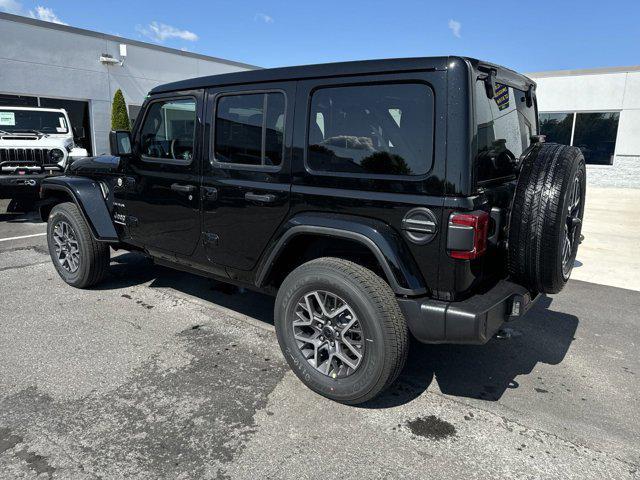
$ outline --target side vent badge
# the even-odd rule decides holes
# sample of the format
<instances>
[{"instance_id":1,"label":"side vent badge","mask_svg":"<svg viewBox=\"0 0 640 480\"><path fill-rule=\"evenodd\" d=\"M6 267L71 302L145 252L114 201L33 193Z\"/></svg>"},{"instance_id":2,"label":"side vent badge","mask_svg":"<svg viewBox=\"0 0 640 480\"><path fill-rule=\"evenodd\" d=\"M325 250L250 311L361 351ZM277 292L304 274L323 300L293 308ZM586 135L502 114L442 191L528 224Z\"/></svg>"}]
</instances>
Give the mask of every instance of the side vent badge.
<instances>
[{"instance_id":1,"label":"side vent badge","mask_svg":"<svg viewBox=\"0 0 640 480\"><path fill-rule=\"evenodd\" d=\"M406 238L413 243L422 245L430 242L435 236L437 232L437 221L435 216L431 210L423 207L411 209L402 220L402 229Z\"/></svg>"}]
</instances>

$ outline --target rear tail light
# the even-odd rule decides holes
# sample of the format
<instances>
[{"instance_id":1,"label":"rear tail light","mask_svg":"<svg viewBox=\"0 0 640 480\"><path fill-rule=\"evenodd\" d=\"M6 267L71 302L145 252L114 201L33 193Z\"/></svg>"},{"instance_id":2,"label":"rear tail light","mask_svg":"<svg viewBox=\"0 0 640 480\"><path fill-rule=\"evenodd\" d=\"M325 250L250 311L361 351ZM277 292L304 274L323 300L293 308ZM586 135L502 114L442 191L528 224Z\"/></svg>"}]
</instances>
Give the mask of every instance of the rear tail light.
<instances>
[{"instance_id":1,"label":"rear tail light","mask_svg":"<svg viewBox=\"0 0 640 480\"><path fill-rule=\"evenodd\" d=\"M466 213L455 213L451 214L448 226L447 249L451 258L470 260L477 258L483 254L486 250L489 227L489 213L482 211L474 211Z\"/></svg>"}]
</instances>

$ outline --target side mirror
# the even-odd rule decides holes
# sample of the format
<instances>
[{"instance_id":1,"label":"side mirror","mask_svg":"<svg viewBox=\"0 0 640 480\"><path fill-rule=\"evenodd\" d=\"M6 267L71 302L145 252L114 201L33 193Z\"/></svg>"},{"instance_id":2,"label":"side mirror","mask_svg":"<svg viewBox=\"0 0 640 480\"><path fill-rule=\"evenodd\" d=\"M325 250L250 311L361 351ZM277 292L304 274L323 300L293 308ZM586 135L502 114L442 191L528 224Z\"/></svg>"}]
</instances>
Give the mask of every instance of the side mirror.
<instances>
[{"instance_id":1,"label":"side mirror","mask_svg":"<svg viewBox=\"0 0 640 480\"><path fill-rule=\"evenodd\" d=\"M113 156L124 156L132 154L132 148L130 132L122 130L116 131L111 131L109 135L110 145L110 151Z\"/></svg>"},{"instance_id":2,"label":"side mirror","mask_svg":"<svg viewBox=\"0 0 640 480\"><path fill-rule=\"evenodd\" d=\"M78 140L86 138L85 137L85 131L84 127L73 127L73 132L75 139L79 139Z\"/></svg>"}]
</instances>

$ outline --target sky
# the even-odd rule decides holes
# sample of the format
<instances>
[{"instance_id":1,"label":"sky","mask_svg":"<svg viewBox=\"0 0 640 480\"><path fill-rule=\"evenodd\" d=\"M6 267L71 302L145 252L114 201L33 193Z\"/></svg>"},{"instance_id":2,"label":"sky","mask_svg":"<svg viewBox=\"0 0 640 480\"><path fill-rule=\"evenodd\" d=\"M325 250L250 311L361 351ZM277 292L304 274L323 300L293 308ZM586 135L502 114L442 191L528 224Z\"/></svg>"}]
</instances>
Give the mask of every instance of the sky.
<instances>
[{"instance_id":1,"label":"sky","mask_svg":"<svg viewBox=\"0 0 640 480\"><path fill-rule=\"evenodd\" d=\"M268 67L366 59L444 55L465 55L501 64L522 72L618 66L640 65L640 0L578 1L567 0L509 1L438 0L434 1L404 0L296 0L197 0L193 1L135 0L96 1L86 0L0 0L0 11L18 14L227 59Z\"/></svg>"}]
</instances>

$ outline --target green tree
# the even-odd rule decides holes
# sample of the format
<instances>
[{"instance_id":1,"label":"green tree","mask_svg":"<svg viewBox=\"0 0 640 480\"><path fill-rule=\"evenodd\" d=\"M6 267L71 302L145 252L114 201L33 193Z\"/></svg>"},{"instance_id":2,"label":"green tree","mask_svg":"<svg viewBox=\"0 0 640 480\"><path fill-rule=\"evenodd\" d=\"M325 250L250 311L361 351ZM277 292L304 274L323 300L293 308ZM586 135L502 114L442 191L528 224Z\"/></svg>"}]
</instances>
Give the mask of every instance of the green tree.
<instances>
[{"instance_id":1,"label":"green tree","mask_svg":"<svg viewBox=\"0 0 640 480\"><path fill-rule=\"evenodd\" d=\"M130 131L131 127L130 121L128 116L126 104L121 90L119 88L114 95L112 107L111 130L123 130Z\"/></svg>"}]
</instances>

